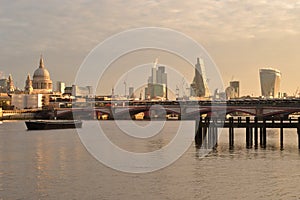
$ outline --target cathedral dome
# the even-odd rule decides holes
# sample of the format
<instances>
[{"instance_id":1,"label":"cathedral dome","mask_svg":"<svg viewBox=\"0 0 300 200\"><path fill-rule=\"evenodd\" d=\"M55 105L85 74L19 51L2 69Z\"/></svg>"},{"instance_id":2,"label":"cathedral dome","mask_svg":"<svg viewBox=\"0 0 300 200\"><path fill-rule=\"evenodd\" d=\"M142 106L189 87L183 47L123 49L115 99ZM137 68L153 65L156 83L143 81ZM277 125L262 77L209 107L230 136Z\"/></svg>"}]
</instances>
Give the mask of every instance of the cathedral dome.
<instances>
[{"instance_id":1,"label":"cathedral dome","mask_svg":"<svg viewBox=\"0 0 300 200\"><path fill-rule=\"evenodd\" d=\"M43 58L40 59L40 64L38 69L35 70L33 77L33 79L37 79L50 80L50 75L47 69L45 69L43 61Z\"/></svg>"},{"instance_id":2,"label":"cathedral dome","mask_svg":"<svg viewBox=\"0 0 300 200\"><path fill-rule=\"evenodd\" d=\"M39 68L34 71L34 73L32 82L32 86L34 91L32 92L41 93L48 93L52 92L52 80L50 79L50 75L47 69L45 69L43 59L41 55L39 66Z\"/></svg>"},{"instance_id":3,"label":"cathedral dome","mask_svg":"<svg viewBox=\"0 0 300 200\"><path fill-rule=\"evenodd\" d=\"M45 80L49 80L50 79L50 75L47 69L43 68L39 68L35 70L33 77L33 79L37 78L41 78Z\"/></svg>"}]
</instances>

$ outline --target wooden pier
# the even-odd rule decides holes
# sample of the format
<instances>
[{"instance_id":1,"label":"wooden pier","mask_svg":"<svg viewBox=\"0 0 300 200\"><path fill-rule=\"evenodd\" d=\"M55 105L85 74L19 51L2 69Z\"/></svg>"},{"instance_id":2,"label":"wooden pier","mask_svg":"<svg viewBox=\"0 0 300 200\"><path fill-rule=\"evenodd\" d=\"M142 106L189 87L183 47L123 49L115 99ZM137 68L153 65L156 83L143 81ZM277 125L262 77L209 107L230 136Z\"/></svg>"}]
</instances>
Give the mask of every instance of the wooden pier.
<instances>
[{"instance_id":1,"label":"wooden pier","mask_svg":"<svg viewBox=\"0 0 300 200\"><path fill-rule=\"evenodd\" d=\"M196 121L196 125L195 142L197 147L202 148L208 149L215 148L218 143L218 128L229 128L229 148L234 148L234 128L244 128L246 132L246 148L252 148L253 146L257 149L260 144L260 147L265 148L267 143L267 128L276 128L280 129L280 148L283 149L283 145L284 129L288 128L292 128L297 129L298 139L298 147L300 150L300 118L296 119L260 119L256 118L250 119L250 117L242 118L241 117L235 118L231 117L225 120L221 120L217 118L201 118Z\"/></svg>"}]
</instances>

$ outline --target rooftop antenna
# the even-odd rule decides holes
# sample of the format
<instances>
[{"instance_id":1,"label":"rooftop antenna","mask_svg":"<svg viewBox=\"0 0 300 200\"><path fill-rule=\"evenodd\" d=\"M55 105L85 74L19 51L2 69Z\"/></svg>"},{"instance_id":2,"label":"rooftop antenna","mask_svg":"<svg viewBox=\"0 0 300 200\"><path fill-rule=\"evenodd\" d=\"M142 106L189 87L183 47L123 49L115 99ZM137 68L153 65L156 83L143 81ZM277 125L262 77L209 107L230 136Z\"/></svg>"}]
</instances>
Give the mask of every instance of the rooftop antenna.
<instances>
[{"instance_id":1,"label":"rooftop antenna","mask_svg":"<svg viewBox=\"0 0 300 200\"><path fill-rule=\"evenodd\" d=\"M158 68L156 67L158 63L158 58L156 58L154 63L153 68Z\"/></svg>"},{"instance_id":2,"label":"rooftop antenna","mask_svg":"<svg viewBox=\"0 0 300 200\"><path fill-rule=\"evenodd\" d=\"M126 81L124 80L123 84L124 82L125 92L125 96L126 98L127 85Z\"/></svg>"},{"instance_id":3,"label":"rooftop antenna","mask_svg":"<svg viewBox=\"0 0 300 200\"><path fill-rule=\"evenodd\" d=\"M182 95L183 97L186 96L185 89L184 88L185 84L185 80L183 76L182 81L182 85L181 83L182 91Z\"/></svg>"},{"instance_id":4,"label":"rooftop antenna","mask_svg":"<svg viewBox=\"0 0 300 200\"><path fill-rule=\"evenodd\" d=\"M114 87L112 87L112 99L114 96Z\"/></svg>"},{"instance_id":5,"label":"rooftop antenna","mask_svg":"<svg viewBox=\"0 0 300 200\"><path fill-rule=\"evenodd\" d=\"M179 88L177 84L176 87L176 98L179 98Z\"/></svg>"},{"instance_id":6,"label":"rooftop antenna","mask_svg":"<svg viewBox=\"0 0 300 200\"><path fill-rule=\"evenodd\" d=\"M126 99L127 92L127 73L123 83L124 85L125 93L125 97Z\"/></svg>"},{"instance_id":7,"label":"rooftop antenna","mask_svg":"<svg viewBox=\"0 0 300 200\"><path fill-rule=\"evenodd\" d=\"M142 100L142 95L143 89L142 91L141 89L140 94L139 100Z\"/></svg>"},{"instance_id":8,"label":"rooftop antenna","mask_svg":"<svg viewBox=\"0 0 300 200\"><path fill-rule=\"evenodd\" d=\"M299 86L298 86L294 94L295 97L298 96Z\"/></svg>"}]
</instances>

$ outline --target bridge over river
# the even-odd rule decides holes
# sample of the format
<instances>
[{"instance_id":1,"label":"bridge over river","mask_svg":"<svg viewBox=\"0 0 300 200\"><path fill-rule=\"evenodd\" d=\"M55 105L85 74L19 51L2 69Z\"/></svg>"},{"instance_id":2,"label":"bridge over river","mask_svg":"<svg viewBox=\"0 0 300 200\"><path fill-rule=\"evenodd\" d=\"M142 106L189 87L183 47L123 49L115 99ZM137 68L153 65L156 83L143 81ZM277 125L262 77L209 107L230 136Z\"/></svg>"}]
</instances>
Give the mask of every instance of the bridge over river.
<instances>
[{"instance_id":1,"label":"bridge over river","mask_svg":"<svg viewBox=\"0 0 300 200\"><path fill-rule=\"evenodd\" d=\"M211 101L90 101L83 103L74 103L72 108L57 109L57 117L63 119L72 117L73 115L82 119L103 119L103 115L110 119L118 120L131 119L135 119L136 114L143 113L144 119L155 118L160 119L164 119L169 116L175 116L181 120L188 120L197 119L201 116L218 117L223 118L227 115L241 115L254 116L259 119L278 118L288 119L290 114L300 113L300 99L248 99L246 100Z\"/></svg>"},{"instance_id":2,"label":"bridge over river","mask_svg":"<svg viewBox=\"0 0 300 200\"><path fill-rule=\"evenodd\" d=\"M252 99L250 100L209 101L108 101L99 102L92 101L82 104L74 104L73 108L65 109L57 109L57 118L67 118L71 117L85 119L100 119L104 114L110 119L119 120L134 119L137 114L144 113L144 119L150 119L165 120L167 116L177 116L179 120L195 120L195 143L200 148L214 148L218 143L218 128L229 128L229 146L233 149L234 143L234 128L245 128L246 140L246 148L253 148L253 142L256 149L259 143L262 148L266 148L267 135L266 128L280 128L280 145L283 149L283 129L290 128L296 129L298 134L298 145L300 150L300 118L296 119L290 119L290 114L300 114L300 99L285 99L281 100L275 99L268 100L264 99ZM237 115L246 117L228 117L229 113L232 116Z\"/></svg>"}]
</instances>

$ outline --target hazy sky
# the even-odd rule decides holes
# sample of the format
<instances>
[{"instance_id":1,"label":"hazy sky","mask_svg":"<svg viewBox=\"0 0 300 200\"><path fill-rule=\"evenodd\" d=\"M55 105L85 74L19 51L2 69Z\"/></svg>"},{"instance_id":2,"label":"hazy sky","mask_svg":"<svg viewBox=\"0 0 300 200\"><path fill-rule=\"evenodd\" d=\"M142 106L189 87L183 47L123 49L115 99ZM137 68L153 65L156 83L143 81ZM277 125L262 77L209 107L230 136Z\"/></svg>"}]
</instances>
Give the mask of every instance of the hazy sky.
<instances>
[{"instance_id":1,"label":"hazy sky","mask_svg":"<svg viewBox=\"0 0 300 200\"><path fill-rule=\"evenodd\" d=\"M12 74L17 86L23 88L27 73L33 74L38 65L39 55L43 53L45 60L45 66L49 71L54 82L62 80L69 84L73 82L76 73L86 55L98 44L110 36L117 33L128 29L149 26L165 27L177 30L191 37L204 46L218 67L225 83L232 79L241 80L241 91L243 95L248 94L260 95L258 69L264 67L271 67L279 69L282 73L281 91L292 94L300 84L299 72L300 62L300 0L279 1L275 0L257 0L253 1L247 0L242 1L238 0L199 0L195 1L169 0L159 1L121 0L109 1L99 0L95 1L83 0L57 1L59 0L45 1L21 0L20 1L0 0L0 68L6 75Z\"/></svg>"}]
</instances>

